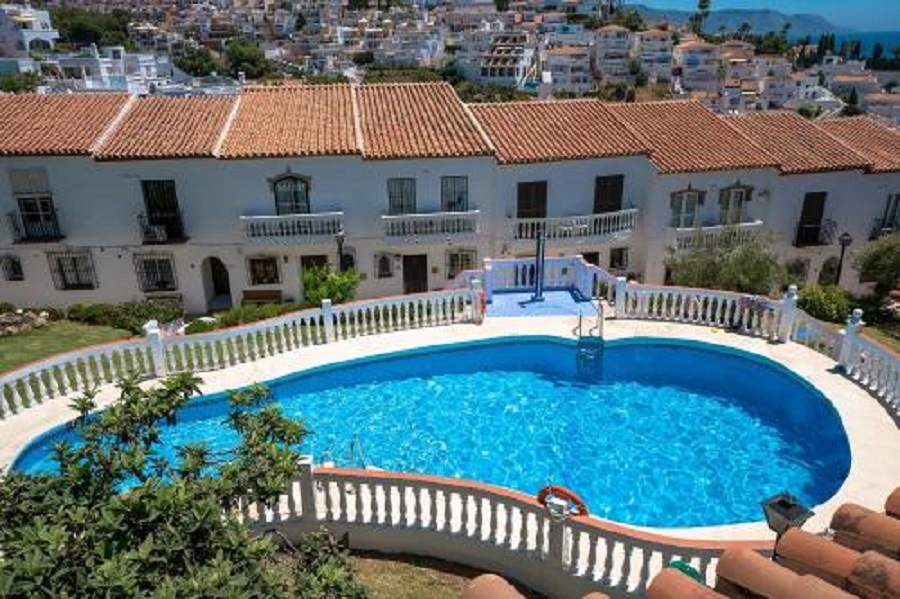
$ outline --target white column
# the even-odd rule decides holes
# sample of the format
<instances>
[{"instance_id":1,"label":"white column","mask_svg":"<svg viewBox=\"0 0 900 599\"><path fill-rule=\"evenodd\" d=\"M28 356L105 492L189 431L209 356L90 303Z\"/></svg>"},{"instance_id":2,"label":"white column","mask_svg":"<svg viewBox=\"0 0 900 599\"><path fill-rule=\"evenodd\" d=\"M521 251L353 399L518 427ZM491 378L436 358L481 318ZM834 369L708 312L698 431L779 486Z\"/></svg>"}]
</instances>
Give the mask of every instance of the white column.
<instances>
[{"instance_id":1,"label":"white column","mask_svg":"<svg viewBox=\"0 0 900 599\"><path fill-rule=\"evenodd\" d=\"M846 328L843 332L843 336L839 354L838 365L845 373L849 372L851 367L852 351L864 323L862 322L863 310L856 308L852 313L848 320Z\"/></svg>"},{"instance_id":2,"label":"white column","mask_svg":"<svg viewBox=\"0 0 900 599\"><path fill-rule=\"evenodd\" d=\"M300 490L301 510L302 518L316 521L317 519L312 463L313 459L311 455L302 455L298 463L300 467L300 478L299 482Z\"/></svg>"},{"instance_id":3,"label":"white column","mask_svg":"<svg viewBox=\"0 0 900 599\"><path fill-rule=\"evenodd\" d=\"M778 337L779 341L784 342L790 341L794 325L796 320L797 300L797 292L798 290L796 285L790 285L787 292L780 305L780 319L778 333Z\"/></svg>"},{"instance_id":4,"label":"white column","mask_svg":"<svg viewBox=\"0 0 900 599\"><path fill-rule=\"evenodd\" d=\"M472 312L472 319L475 324L482 324L485 318L486 305L484 311L482 308L482 298L485 293L480 279L475 278L471 280L471 288L470 288Z\"/></svg>"},{"instance_id":5,"label":"white column","mask_svg":"<svg viewBox=\"0 0 900 599\"><path fill-rule=\"evenodd\" d=\"M483 269L484 273L482 283L483 289L486 295L486 302L492 302L493 291L495 284L492 272L493 269L491 260L488 258L483 259Z\"/></svg>"},{"instance_id":6,"label":"white column","mask_svg":"<svg viewBox=\"0 0 900 599\"><path fill-rule=\"evenodd\" d=\"M616 278L615 291L615 315L617 319L622 319L626 318L626 305L627 279L621 276Z\"/></svg>"},{"instance_id":7,"label":"white column","mask_svg":"<svg viewBox=\"0 0 900 599\"><path fill-rule=\"evenodd\" d=\"M143 325L145 336L150 346L154 369L153 375L157 378L161 378L166 376L167 372L163 347L162 333L157 320L151 320Z\"/></svg>"},{"instance_id":8,"label":"white column","mask_svg":"<svg viewBox=\"0 0 900 599\"><path fill-rule=\"evenodd\" d=\"M336 340L334 325L332 307L332 301L326 298L321 301L321 308L325 329L325 342L329 343Z\"/></svg>"}]
</instances>

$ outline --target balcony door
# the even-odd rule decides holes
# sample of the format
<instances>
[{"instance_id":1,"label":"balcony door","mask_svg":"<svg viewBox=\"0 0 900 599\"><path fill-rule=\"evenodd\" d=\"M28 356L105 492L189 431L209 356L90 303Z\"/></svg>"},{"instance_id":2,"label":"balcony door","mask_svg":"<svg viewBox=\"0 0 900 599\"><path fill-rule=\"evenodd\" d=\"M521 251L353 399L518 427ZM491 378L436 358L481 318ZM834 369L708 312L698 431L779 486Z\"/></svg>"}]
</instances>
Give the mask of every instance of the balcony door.
<instances>
[{"instance_id":1,"label":"balcony door","mask_svg":"<svg viewBox=\"0 0 900 599\"><path fill-rule=\"evenodd\" d=\"M536 218L547 218L547 181L535 181L533 182L522 182L518 183L517 197L517 218L521 219Z\"/></svg>"},{"instance_id":2,"label":"balcony door","mask_svg":"<svg viewBox=\"0 0 900 599\"><path fill-rule=\"evenodd\" d=\"M166 240L184 239L184 231L176 192L175 181L171 180L143 180L141 183L145 207L147 226L160 234L159 236Z\"/></svg>"},{"instance_id":3,"label":"balcony door","mask_svg":"<svg viewBox=\"0 0 900 599\"><path fill-rule=\"evenodd\" d=\"M421 254L419 255L407 255L403 256L403 273L404 293L422 293L428 291L428 275L427 254Z\"/></svg>"},{"instance_id":4,"label":"balcony door","mask_svg":"<svg viewBox=\"0 0 900 599\"><path fill-rule=\"evenodd\" d=\"M25 238L30 240L53 239L60 237L59 229L53 202L51 197L30 197L28 198L19 198L18 202L23 230Z\"/></svg>"},{"instance_id":5,"label":"balcony door","mask_svg":"<svg viewBox=\"0 0 900 599\"><path fill-rule=\"evenodd\" d=\"M798 245L815 245L819 241L827 196L827 192L812 192L805 194L800 216L798 227L797 237Z\"/></svg>"},{"instance_id":6,"label":"balcony door","mask_svg":"<svg viewBox=\"0 0 900 599\"><path fill-rule=\"evenodd\" d=\"M620 175L604 176L597 177L595 181L594 200L594 206L593 213L600 214L622 211L624 183L624 176Z\"/></svg>"}]
</instances>

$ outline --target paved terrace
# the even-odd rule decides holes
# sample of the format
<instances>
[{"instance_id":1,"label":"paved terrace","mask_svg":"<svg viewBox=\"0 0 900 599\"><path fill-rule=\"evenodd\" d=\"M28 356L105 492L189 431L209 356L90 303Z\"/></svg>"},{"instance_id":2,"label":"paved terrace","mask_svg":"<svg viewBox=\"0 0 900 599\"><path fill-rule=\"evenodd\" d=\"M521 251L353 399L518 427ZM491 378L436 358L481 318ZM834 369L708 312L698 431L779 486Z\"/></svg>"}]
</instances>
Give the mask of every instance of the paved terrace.
<instances>
[{"instance_id":1,"label":"paved terrace","mask_svg":"<svg viewBox=\"0 0 900 599\"><path fill-rule=\"evenodd\" d=\"M845 502L879 506L900 480L900 432L882 406L871 396L852 381L834 372L834 361L796 343L777 344L758 338L729 333L703 326L629 320L606 320L605 338L610 339L644 336L695 340L753 352L777 361L808 380L833 402L841 417L849 440L852 454L851 470L843 486L829 501L815 508L816 514L804 528L817 533L827 527L835 510ZM301 370L335 362L413 348L505 336L528 335L553 335L570 339L577 319L574 315L518 318L488 318L483 325L461 324L388 333L304 348L203 375L203 393L212 393L283 376ZM35 436L74 417L66 398L56 398L0 422L0 468L7 469L19 451ZM744 540L770 539L772 534L763 522L702 528L651 529L655 532L682 538ZM99 405L107 405L117 397L116 388L105 386L98 397Z\"/></svg>"}]
</instances>

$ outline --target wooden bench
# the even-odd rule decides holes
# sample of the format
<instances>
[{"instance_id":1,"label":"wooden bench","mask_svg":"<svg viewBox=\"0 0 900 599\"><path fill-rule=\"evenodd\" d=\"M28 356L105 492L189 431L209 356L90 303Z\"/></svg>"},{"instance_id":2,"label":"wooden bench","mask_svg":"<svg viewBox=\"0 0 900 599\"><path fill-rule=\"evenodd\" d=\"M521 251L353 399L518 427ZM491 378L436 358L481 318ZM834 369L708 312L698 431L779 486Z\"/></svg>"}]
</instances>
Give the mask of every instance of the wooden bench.
<instances>
[{"instance_id":1,"label":"wooden bench","mask_svg":"<svg viewBox=\"0 0 900 599\"><path fill-rule=\"evenodd\" d=\"M282 303L282 290L243 290L242 304L255 304L278 303Z\"/></svg>"}]
</instances>

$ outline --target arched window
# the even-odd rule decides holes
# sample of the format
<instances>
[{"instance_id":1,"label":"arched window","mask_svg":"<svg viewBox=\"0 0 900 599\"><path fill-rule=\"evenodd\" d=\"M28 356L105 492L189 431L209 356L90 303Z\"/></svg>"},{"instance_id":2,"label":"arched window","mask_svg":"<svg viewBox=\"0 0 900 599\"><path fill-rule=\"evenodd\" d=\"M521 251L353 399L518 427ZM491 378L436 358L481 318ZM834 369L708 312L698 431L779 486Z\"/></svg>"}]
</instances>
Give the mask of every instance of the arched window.
<instances>
[{"instance_id":1,"label":"arched window","mask_svg":"<svg viewBox=\"0 0 900 599\"><path fill-rule=\"evenodd\" d=\"M836 285L838 282L837 278L839 262L839 259L835 257L830 257L824 262L819 274L818 281L819 285Z\"/></svg>"},{"instance_id":2,"label":"arched window","mask_svg":"<svg viewBox=\"0 0 900 599\"><path fill-rule=\"evenodd\" d=\"M380 254L376 254L376 265L375 263L376 278L380 279L393 277L393 265L394 261L392 255L387 253L382 253Z\"/></svg>"},{"instance_id":3,"label":"arched window","mask_svg":"<svg viewBox=\"0 0 900 599\"><path fill-rule=\"evenodd\" d=\"M277 215L304 214L310 213L309 194L309 179L291 175L285 175L274 180L273 187Z\"/></svg>"}]
</instances>

